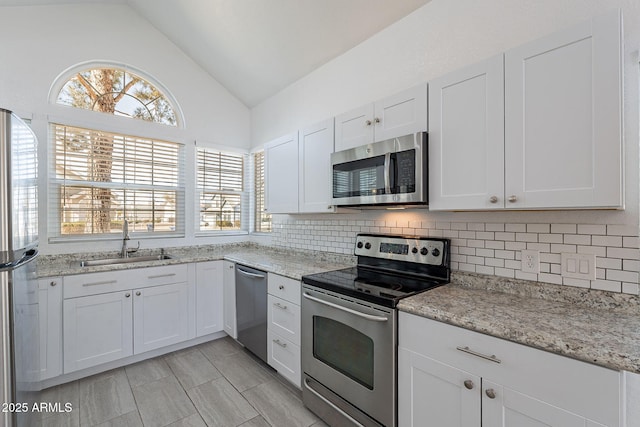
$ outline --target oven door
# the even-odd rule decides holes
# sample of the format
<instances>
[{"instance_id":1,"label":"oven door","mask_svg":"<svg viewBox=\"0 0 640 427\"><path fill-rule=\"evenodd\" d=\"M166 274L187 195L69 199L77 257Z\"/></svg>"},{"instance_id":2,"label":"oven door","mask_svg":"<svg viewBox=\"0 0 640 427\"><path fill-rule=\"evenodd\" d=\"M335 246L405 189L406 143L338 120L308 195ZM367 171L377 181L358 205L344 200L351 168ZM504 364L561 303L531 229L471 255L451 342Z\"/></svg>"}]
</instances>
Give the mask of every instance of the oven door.
<instances>
[{"instance_id":1,"label":"oven door","mask_svg":"<svg viewBox=\"0 0 640 427\"><path fill-rule=\"evenodd\" d=\"M302 307L302 367L305 374L322 385L311 392L322 394L323 387L328 389L381 424L387 426L394 426L396 417L396 310L362 302L349 301L347 297L304 284ZM313 385L305 380L302 394ZM325 399L331 401L331 393L326 393Z\"/></svg>"},{"instance_id":2,"label":"oven door","mask_svg":"<svg viewBox=\"0 0 640 427\"><path fill-rule=\"evenodd\" d=\"M427 136L426 132L421 132L339 152L332 154L332 200L335 205L395 204L402 203L427 203L427 181L426 183L427 148L426 144Z\"/></svg>"}]
</instances>

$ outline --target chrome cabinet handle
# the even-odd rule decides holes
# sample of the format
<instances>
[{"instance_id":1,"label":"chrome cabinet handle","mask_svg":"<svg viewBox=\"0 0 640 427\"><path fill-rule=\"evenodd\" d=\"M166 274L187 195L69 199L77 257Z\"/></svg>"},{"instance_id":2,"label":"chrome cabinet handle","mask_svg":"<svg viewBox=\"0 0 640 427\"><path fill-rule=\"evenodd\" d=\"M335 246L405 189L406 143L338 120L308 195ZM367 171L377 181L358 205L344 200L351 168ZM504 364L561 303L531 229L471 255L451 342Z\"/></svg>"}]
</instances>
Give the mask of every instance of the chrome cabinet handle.
<instances>
[{"instance_id":1,"label":"chrome cabinet handle","mask_svg":"<svg viewBox=\"0 0 640 427\"><path fill-rule=\"evenodd\" d=\"M498 202L498 197L496 196L491 196L489 199L490 203L494 204Z\"/></svg>"},{"instance_id":2,"label":"chrome cabinet handle","mask_svg":"<svg viewBox=\"0 0 640 427\"><path fill-rule=\"evenodd\" d=\"M508 197L508 201L511 203L513 203L517 201L517 196L513 195L512 195Z\"/></svg>"},{"instance_id":3,"label":"chrome cabinet handle","mask_svg":"<svg viewBox=\"0 0 640 427\"><path fill-rule=\"evenodd\" d=\"M378 124L381 122L381 119L377 117L374 119L374 121L377 125Z\"/></svg>"},{"instance_id":4,"label":"chrome cabinet handle","mask_svg":"<svg viewBox=\"0 0 640 427\"><path fill-rule=\"evenodd\" d=\"M282 343L280 340L276 339L274 340L273 341L273 342L283 348L286 348L287 346L287 344L286 343Z\"/></svg>"},{"instance_id":5,"label":"chrome cabinet handle","mask_svg":"<svg viewBox=\"0 0 640 427\"><path fill-rule=\"evenodd\" d=\"M55 281L51 281L50 284L51 287L55 287L57 284L57 282Z\"/></svg>"},{"instance_id":6,"label":"chrome cabinet handle","mask_svg":"<svg viewBox=\"0 0 640 427\"><path fill-rule=\"evenodd\" d=\"M305 388L307 389L317 397L323 401L331 407L358 427L364 427L364 425L359 422L352 417L330 401L309 386L309 380L305 378L303 382L304 382Z\"/></svg>"},{"instance_id":7,"label":"chrome cabinet handle","mask_svg":"<svg viewBox=\"0 0 640 427\"><path fill-rule=\"evenodd\" d=\"M465 380L464 382L464 386L468 389L470 390L474 388L474 384L472 380Z\"/></svg>"},{"instance_id":8,"label":"chrome cabinet handle","mask_svg":"<svg viewBox=\"0 0 640 427\"><path fill-rule=\"evenodd\" d=\"M82 286L85 287L96 286L101 285L112 284L117 283L117 280L109 280L111 281L106 281L87 283L83 283Z\"/></svg>"},{"instance_id":9,"label":"chrome cabinet handle","mask_svg":"<svg viewBox=\"0 0 640 427\"><path fill-rule=\"evenodd\" d=\"M132 295L130 293L126 293L125 296L127 298L128 298Z\"/></svg>"},{"instance_id":10,"label":"chrome cabinet handle","mask_svg":"<svg viewBox=\"0 0 640 427\"><path fill-rule=\"evenodd\" d=\"M279 285L279 290L283 290L284 289L284 285Z\"/></svg>"},{"instance_id":11,"label":"chrome cabinet handle","mask_svg":"<svg viewBox=\"0 0 640 427\"><path fill-rule=\"evenodd\" d=\"M366 120L365 123L366 126L370 126L372 125L372 121L370 120Z\"/></svg>"},{"instance_id":12,"label":"chrome cabinet handle","mask_svg":"<svg viewBox=\"0 0 640 427\"><path fill-rule=\"evenodd\" d=\"M501 360L499 359L494 355L489 356L475 351L470 349L468 346L463 347L459 346L460 347L456 347L457 350L488 360L495 363L501 363Z\"/></svg>"},{"instance_id":13,"label":"chrome cabinet handle","mask_svg":"<svg viewBox=\"0 0 640 427\"><path fill-rule=\"evenodd\" d=\"M485 391L485 394L491 399L495 399L496 395L495 390L491 388Z\"/></svg>"},{"instance_id":14,"label":"chrome cabinet handle","mask_svg":"<svg viewBox=\"0 0 640 427\"><path fill-rule=\"evenodd\" d=\"M279 304L281 303L276 302L275 304L274 302L274 306L276 306L281 309L286 310L287 310L287 306L285 305Z\"/></svg>"},{"instance_id":15,"label":"chrome cabinet handle","mask_svg":"<svg viewBox=\"0 0 640 427\"><path fill-rule=\"evenodd\" d=\"M344 311L357 316L373 321L384 322L388 321L387 317L371 315L364 313L359 312L355 310L345 307L317 298L305 292L304 291L303 297L307 299L339 310Z\"/></svg>"},{"instance_id":16,"label":"chrome cabinet handle","mask_svg":"<svg viewBox=\"0 0 640 427\"><path fill-rule=\"evenodd\" d=\"M141 294L140 290L139 292L138 290L136 293L136 296L140 296Z\"/></svg>"},{"instance_id":17,"label":"chrome cabinet handle","mask_svg":"<svg viewBox=\"0 0 640 427\"><path fill-rule=\"evenodd\" d=\"M238 268L237 271L243 275L253 278L263 278L266 276L259 274L251 273Z\"/></svg>"},{"instance_id":18,"label":"chrome cabinet handle","mask_svg":"<svg viewBox=\"0 0 640 427\"><path fill-rule=\"evenodd\" d=\"M172 273L168 274L154 275L148 276L148 279L153 279L167 277L172 277L176 275L175 273Z\"/></svg>"}]
</instances>

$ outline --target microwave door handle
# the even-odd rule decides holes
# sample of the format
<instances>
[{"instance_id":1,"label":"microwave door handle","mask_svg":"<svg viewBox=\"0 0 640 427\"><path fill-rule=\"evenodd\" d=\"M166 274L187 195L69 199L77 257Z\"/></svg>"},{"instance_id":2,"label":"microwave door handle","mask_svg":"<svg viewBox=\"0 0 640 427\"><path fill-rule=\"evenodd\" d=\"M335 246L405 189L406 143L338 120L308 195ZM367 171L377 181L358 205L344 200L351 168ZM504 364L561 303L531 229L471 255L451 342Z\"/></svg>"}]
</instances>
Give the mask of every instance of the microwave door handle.
<instances>
[{"instance_id":1,"label":"microwave door handle","mask_svg":"<svg viewBox=\"0 0 640 427\"><path fill-rule=\"evenodd\" d=\"M385 194L390 194L391 192L390 175L391 157L391 153L387 152L386 154L385 152L384 167L384 176Z\"/></svg>"}]
</instances>

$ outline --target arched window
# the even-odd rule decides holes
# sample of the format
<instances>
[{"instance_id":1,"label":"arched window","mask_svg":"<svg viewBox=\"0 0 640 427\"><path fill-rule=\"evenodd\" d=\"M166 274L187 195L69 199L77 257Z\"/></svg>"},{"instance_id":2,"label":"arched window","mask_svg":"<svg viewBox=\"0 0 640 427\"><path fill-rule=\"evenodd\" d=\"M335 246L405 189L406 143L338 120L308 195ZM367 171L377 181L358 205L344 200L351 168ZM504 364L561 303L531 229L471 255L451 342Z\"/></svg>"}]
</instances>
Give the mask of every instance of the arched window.
<instances>
[{"instance_id":1,"label":"arched window","mask_svg":"<svg viewBox=\"0 0 640 427\"><path fill-rule=\"evenodd\" d=\"M174 108L168 97L158 87L139 75L121 68L104 66L97 66L76 72L65 82L57 95L56 103L79 108L154 122L172 126L178 126L178 118Z\"/></svg>"}]
</instances>

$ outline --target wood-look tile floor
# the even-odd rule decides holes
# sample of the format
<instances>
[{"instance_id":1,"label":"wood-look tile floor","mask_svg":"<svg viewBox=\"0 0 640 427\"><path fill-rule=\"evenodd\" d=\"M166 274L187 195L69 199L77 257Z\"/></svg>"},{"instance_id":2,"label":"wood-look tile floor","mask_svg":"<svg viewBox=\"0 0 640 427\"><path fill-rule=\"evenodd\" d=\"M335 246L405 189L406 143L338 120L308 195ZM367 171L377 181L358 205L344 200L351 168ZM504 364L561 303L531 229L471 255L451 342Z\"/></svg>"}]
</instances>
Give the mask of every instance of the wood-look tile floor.
<instances>
[{"instance_id":1,"label":"wood-look tile floor","mask_svg":"<svg viewBox=\"0 0 640 427\"><path fill-rule=\"evenodd\" d=\"M88 427L165 427L218 427L310 427L327 427L324 423L302 405L301 392L289 384L273 370L249 353L230 337L220 339L69 383L47 389L43 392L42 401L50 402L71 403L73 410L69 413L50 414L43 419L43 426Z\"/></svg>"}]
</instances>

